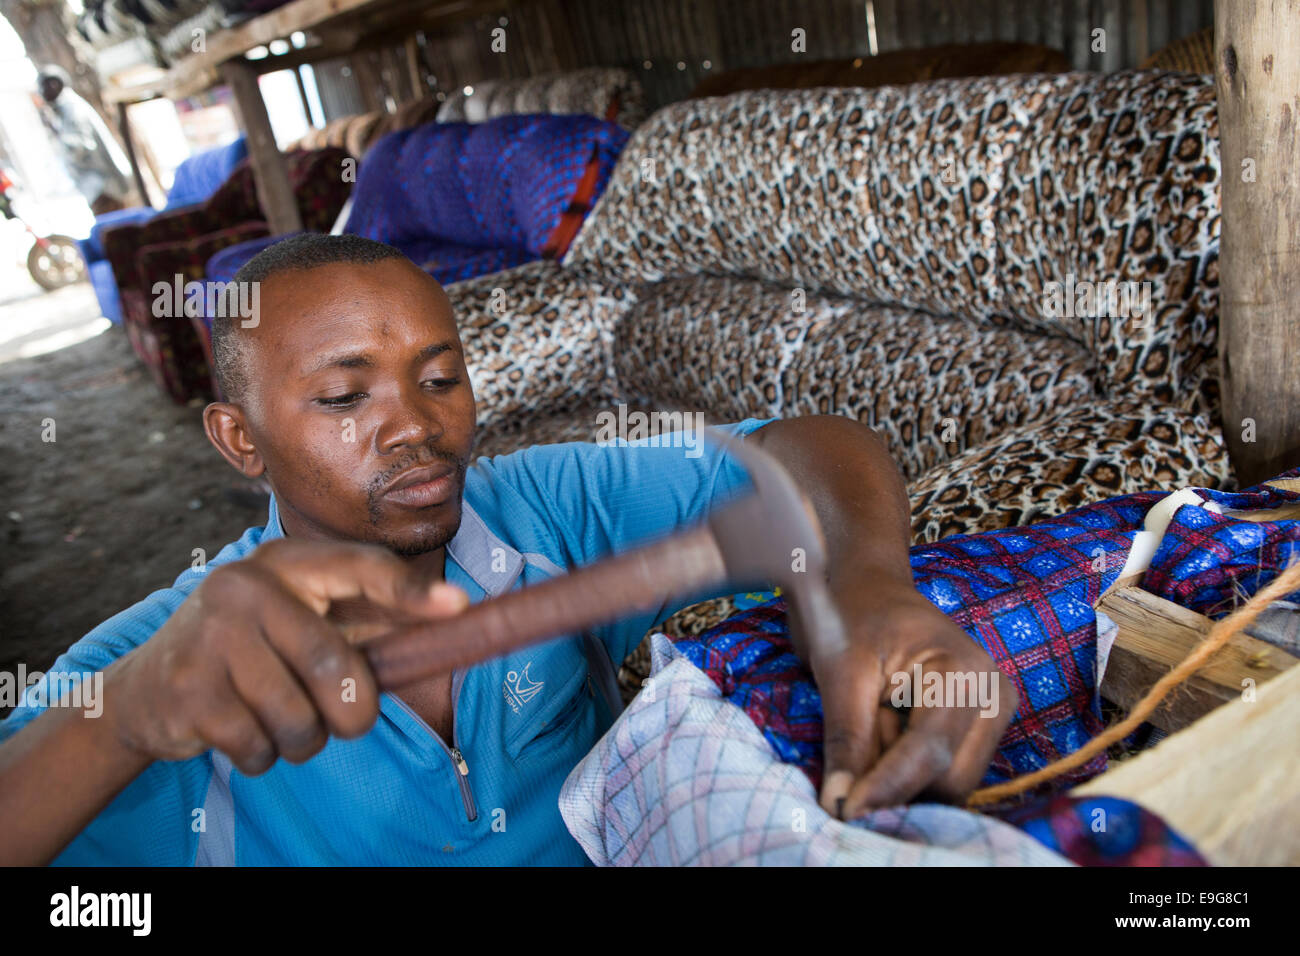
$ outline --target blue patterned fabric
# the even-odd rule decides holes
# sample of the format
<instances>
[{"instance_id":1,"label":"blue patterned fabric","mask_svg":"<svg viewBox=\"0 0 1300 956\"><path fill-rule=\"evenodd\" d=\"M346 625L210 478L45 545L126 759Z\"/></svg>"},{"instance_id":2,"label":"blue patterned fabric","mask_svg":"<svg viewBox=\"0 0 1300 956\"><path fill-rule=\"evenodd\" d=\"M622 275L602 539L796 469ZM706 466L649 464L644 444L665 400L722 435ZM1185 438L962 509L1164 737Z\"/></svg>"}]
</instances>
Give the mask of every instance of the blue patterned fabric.
<instances>
[{"instance_id":1,"label":"blue patterned fabric","mask_svg":"<svg viewBox=\"0 0 1300 956\"><path fill-rule=\"evenodd\" d=\"M1083 866L1178 867L1210 865L1190 842L1154 813L1128 800L1112 797L1075 797L1067 795L1055 795L1034 800L1023 806L998 814L1003 820L1018 827L1050 849Z\"/></svg>"},{"instance_id":2,"label":"blue patterned fabric","mask_svg":"<svg viewBox=\"0 0 1300 956\"><path fill-rule=\"evenodd\" d=\"M1110 499L1031 525L951 538L911 548L911 568L917 589L975 639L1013 682L1021 701L982 783L990 786L1033 771L1076 750L1103 729L1096 702L1096 600L1118 576L1148 510L1166 493L1148 492ZM746 711L784 762L796 763L818 784L822 770L820 696L789 642L785 599L770 593L746 596L757 603L696 638L676 642L679 650L716 682L725 697ZM1175 513L1142 583L1143 589L1210 617L1222 616L1300 556L1300 520L1251 521L1185 505ZM1300 493L1262 485L1236 494L1198 488L1201 497L1225 509L1260 511L1300 502ZM1066 788L1105 770L1105 754L1057 778L1052 788Z\"/></svg>"},{"instance_id":3,"label":"blue patterned fabric","mask_svg":"<svg viewBox=\"0 0 1300 956\"><path fill-rule=\"evenodd\" d=\"M205 201L222 185L234 170L247 157L247 140L242 135L230 143L195 154L182 162L175 172L165 209L172 209Z\"/></svg>"},{"instance_id":4,"label":"blue patterned fabric","mask_svg":"<svg viewBox=\"0 0 1300 956\"><path fill-rule=\"evenodd\" d=\"M474 248L509 248L522 250L538 258L576 191L589 160L595 156L600 165L596 194L602 191L629 134L617 125L585 115L509 115L481 124L431 123L391 133L379 140L368 153L359 173L348 231L398 246L419 264L452 244Z\"/></svg>"},{"instance_id":5,"label":"blue patterned fabric","mask_svg":"<svg viewBox=\"0 0 1300 956\"><path fill-rule=\"evenodd\" d=\"M598 171L593 198L602 192L629 134L616 124L580 115L522 115L504 117L481 124L431 123L388 134L373 145L360 169L346 231L395 245L443 285L499 271L539 258L573 198L589 161L596 158ZM224 249L206 263L206 276L213 281L230 281L243 264L284 236L254 240Z\"/></svg>"}]
</instances>

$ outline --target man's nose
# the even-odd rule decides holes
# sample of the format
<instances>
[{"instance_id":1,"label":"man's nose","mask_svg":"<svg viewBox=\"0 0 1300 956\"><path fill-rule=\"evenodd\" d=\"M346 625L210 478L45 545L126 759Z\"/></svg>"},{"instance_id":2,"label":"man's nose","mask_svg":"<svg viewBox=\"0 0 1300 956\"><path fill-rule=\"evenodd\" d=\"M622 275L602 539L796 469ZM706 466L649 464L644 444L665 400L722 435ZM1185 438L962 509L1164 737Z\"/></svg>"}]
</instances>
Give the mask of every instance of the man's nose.
<instances>
[{"instance_id":1,"label":"man's nose","mask_svg":"<svg viewBox=\"0 0 1300 956\"><path fill-rule=\"evenodd\" d=\"M429 400L429 396L418 386L414 388L402 388L382 404L382 419L376 438L379 453L386 454L404 446L418 447L440 439L444 431L437 403Z\"/></svg>"}]
</instances>

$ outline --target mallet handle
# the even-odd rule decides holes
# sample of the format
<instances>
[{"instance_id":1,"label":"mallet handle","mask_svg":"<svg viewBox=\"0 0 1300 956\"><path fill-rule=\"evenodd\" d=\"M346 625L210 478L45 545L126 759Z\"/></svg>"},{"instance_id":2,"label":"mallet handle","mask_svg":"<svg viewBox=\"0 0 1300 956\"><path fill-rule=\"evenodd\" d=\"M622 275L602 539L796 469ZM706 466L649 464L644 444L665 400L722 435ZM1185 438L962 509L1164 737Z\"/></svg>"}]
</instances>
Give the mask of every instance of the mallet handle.
<instances>
[{"instance_id":1,"label":"mallet handle","mask_svg":"<svg viewBox=\"0 0 1300 956\"><path fill-rule=\"evenodd\" d=\"M635 612L653 609L670 600L722 584L727 578L723 559L709 525L701 525L659 541L576 570L561 576L472 605L459 615L440 621L407 625L365 644L364 650L382 689L393 689L559 636L598 626Z\"/></svg>"}]
</instances>

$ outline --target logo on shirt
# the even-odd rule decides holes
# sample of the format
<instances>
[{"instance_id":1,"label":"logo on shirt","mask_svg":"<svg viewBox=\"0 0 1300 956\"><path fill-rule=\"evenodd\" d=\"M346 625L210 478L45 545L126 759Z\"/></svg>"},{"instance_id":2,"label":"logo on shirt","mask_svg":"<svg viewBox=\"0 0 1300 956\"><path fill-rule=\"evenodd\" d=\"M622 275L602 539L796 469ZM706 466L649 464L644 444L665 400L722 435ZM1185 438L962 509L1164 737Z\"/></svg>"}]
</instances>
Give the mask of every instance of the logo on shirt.
<instances>
[{"instance_id":1,"label":"logo on shirt","mask_svg":"<svg viewBox=\"0 0 1300 956\"><path fill-rule=\"evenodd\" d=\"M533 681L528 673L532 662L527 662L521 672L513 670L509 671L503 684L503 695L507 703L515 713L519 713L522 706L535 697L544 685L544 681Z\"/></svg>"}]
</instances>

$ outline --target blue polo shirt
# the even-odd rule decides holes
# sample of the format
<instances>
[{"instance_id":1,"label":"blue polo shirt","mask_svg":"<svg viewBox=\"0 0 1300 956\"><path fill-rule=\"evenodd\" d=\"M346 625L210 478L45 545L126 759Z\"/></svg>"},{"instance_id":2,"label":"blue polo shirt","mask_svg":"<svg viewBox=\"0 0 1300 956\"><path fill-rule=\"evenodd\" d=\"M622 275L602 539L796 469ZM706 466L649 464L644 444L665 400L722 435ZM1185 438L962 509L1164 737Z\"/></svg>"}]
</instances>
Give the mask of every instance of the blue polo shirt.
<instances>
[{"instance_id":1,"label":"blue polo shirt","mask_svg":"<svg viewBox=\"0 0 1300 956\"><path fill-rule=\"evenodd\" d=\"M217 751L184 761L156 762L128 786L57 858L58 865L298 865L583 864L587 859L562 822L557 803L560 785L609 725L610 662L621 662L651 626L676 608L665 607L618 622L587 636L570 636L453 672L454 740L444 741L400 699L384 693L377 723L365 737L347 741L336 739L301 766L280 760L262 776L246 777ZM447 547L446 575L475 601L542 580L692 523L750 483L742 467L709 443L696 458L660 439L658 446L567 444L533 447L510 455L479 459L467 471L460 529ZM190 569L168 587L103 622L60 657L51 672L99 671L153 635L201 581L205 572ZM208 563L208 568L245 557L261 543L284 535L273 496L266 526L250 529ZM2 742L39 714L34 687L0 728ZM750 419L725 429L743 436L768 422Z\"/></svg>"}]
</instances>

